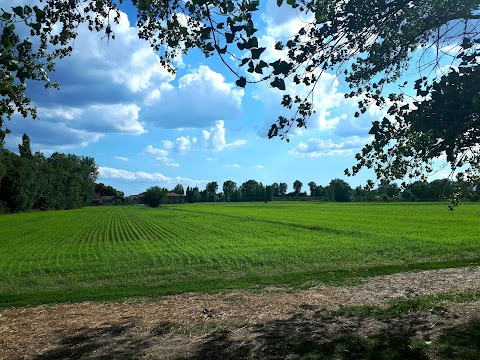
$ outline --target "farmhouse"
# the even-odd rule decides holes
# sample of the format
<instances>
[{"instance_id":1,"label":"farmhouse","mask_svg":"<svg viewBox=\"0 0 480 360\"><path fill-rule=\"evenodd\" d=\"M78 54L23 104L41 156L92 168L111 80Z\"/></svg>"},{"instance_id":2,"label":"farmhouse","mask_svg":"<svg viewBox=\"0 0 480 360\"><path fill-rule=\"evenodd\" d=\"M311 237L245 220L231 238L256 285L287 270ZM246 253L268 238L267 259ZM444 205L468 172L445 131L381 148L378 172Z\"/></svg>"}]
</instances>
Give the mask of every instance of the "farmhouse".
<instances>
[{"instance_id":1,"label":"farmhouse","mask_svg":"<svg viewBox=\"0 0 480 360\"><path fill-rule=\"evenodd\" d=\"M144 199L143 195L139 194L137 195L131 195L127 197L127 201L137 204L142 204L144 203Z\"/></svg>"},{"instance_id":2,"label":"farmhouse","mask_svg":"<svg viewBox=\"0 0 480 360\"><path fill-rule=\"evenodd\" d=\"M186 203L186 195L181 195L176 193L170 192L168 194L167 192L168 203L171 204L182 204Z\"/></svg>"},{"instance_id":3,"label":"farmhouse","mask_svg":"<svg viewBox=\"0 0 480 360\"><path fill-rule=\"evenodd\" d=\"M94 205L113 205L117 203L118 203L117 198L116 196L104 196L96 194L94 198L92 199L91 204Z\"/></svg>"}]
</instances>

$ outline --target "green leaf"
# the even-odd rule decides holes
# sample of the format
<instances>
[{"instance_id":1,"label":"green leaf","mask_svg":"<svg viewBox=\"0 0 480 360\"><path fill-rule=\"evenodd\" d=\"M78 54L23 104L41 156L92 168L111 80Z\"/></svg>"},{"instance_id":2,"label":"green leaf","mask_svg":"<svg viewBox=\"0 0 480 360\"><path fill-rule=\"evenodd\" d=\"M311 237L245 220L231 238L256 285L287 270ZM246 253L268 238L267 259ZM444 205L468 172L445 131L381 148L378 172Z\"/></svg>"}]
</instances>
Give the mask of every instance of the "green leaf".
<instances>
[{"instance_id":1,"label":"green leaf","mask_svg":"<svg viewBox=\"0 0 480 360\"><path fill-rule=\"evenodd\" d=\"M20 6L16 6L18 7L13 7L12 10L14 13L20 17L23 17L24 13L23 12L23 8Z\"/></svg>"},{"instance_id":2,"label":"green leaf","mask_svg":"<svg viewBox=\"0 0 480 360\"><path fill-rule=\"evenodd\" d=\"M11 19L12 15L11 13L3 12L2 16L2 20L3 18L4 20L9 21Z\"/></svg>"},{"instance_id":3,"label":"green leaf","mask_svg":"<svg viewBox=\"0 0 480 360\"><path fill-rule=\"evenodd\" d=\"M287 0L287 4L293 7L296 7L296 0Z\"/></svg>"},{"instance_id":4,"label":"green leaf","mask_svg":"<svg viewBox=\"0 0 480 360\"><path fill-rule=\"evenodd\" d=\"M257 66L255 68L255 72L259 74L263 74L263 68L268 67L268 65L265 61L261 60Z\"/></svg>"},{"instance_id":5,"label":"green leaf","mask_svg":"<svg viewBox=\"0 0 480 360\"><path fill-rule=\"evenodd\" d=\"M34 23L30 25L34 30L39 31L41 30L41 23Z\"/></svg>"},{"instance_id":6,"label":"green leaf","mask_svg":"<svg viewBox=\"0 0 480 360\"><path fill-rule=\"evenodd\" d=\"M234 40L235 35L231 33L225 33L226 42L228 43L232 43Z\"/></svg>"},{"instance_id":7,"label":"green leaf","mask_svg":"<svg viewBox=\"0 0 480 360\"><path fill-rule=\"evenodd\" d=\"M41 22L45 17L45 12L41 9L36 6L35 5L33 9L36 15L36 18L37 22Z\"/></svg>"},{"instance_id":8,"label":"green leaf","mask_svg":"<svg viewBox=\"0 0 480 360\"><path fill-rule=\"evenodd\" d=\"M251 51L252 55L252 59L259 59L261 55L266 49L267 48L259 48L257 49L252 49Z\"/></svg>"},{"instance_id":9,"label":"green leaf","mask_svg":"<svg viewBox=\"0 0 480 360\"><path fill-rule=\"evenodd\" d=\"M201 39L204 40L208 40L210 39L211 31L212 29L210 27L206 27L201 30Z\"/></svg>"},{"instance_id":10,"label":"green leaf","mask_svg":"<svg viewBox=\"0 0 480 360\"><path fill-rule=\"evenodd\" d=\"M277 0L277 6L280 7L282 5L283 1L284 0Z\"/></svg>"},{"instance_id":11,"label":"green leaf","mask_svg":"<svg viewBox=\"0 0 480 360\"><path fill-rule=\"evenodd\" d=\"M285 90L286 89L284 80L280 78L276 77L275 77L274 81L270 83L271 86L275 88L277 88L281 90Z\"/></svg>"},{"instance_id":12,"label":"green leaf","mask_svg":"<svg viewBox=\"0 0 480 360\"><path fill-rule=\"evenodd\" d=\"M236 81L236 85L243 88L246 86L246 78L242 76L243 77L241 77Z\"/></svg>"}]
</instances>

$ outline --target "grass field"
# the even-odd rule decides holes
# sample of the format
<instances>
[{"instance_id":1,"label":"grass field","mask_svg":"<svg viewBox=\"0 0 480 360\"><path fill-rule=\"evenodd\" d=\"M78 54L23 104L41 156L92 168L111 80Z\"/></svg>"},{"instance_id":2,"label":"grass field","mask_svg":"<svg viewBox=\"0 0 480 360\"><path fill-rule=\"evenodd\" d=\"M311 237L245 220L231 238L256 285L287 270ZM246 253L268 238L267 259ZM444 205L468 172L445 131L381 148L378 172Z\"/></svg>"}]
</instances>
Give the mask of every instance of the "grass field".
<instances>
[{"instance_id":1,"label":"grass field","mask_svg":"<svg viewBox=\"0 0 480 360\"><path fill-rule=\"evenodd\" d=\"M347 283L362 277L414 269L423 269L480 264L480 204L466 204L450 213L443 204L344 204L304 202L274 203L227 203L174 205L151 209L141 206L88 208L76 210L0 216L0 307L89 300L110 300L141 296L151 297L193 291L211 292L237 288L254 288L265 285L307 286L319 282Z\"/></svg>"}]
</instances>

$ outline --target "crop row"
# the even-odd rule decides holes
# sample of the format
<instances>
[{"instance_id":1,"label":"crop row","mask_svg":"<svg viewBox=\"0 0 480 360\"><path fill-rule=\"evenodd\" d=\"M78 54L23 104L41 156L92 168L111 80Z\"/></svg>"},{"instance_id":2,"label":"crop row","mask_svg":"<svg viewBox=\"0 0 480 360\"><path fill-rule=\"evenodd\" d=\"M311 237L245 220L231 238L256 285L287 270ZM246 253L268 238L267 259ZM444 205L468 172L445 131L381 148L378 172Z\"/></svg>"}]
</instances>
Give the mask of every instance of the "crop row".
<instances>
[{"instance_id":1,"label":"crop row","mask_svg":"<svg viewBox=\"0 0 480 360\"><path fill-rule=\"evenodd\" d=\"M361 269L389 265L401 265L435 261L461 261L478 258L480 205L461 206L454 215L438 204L405 205L401 204L377 204L261 203L243 204L192 204L151 209L139 206L127 207L100 207L66 211L0 216L0 295L35 293L39 292L72 293L87 289L103 292L108 288L147 295L151 289L173 290L180 282L216 281L220 279L240 279L253 276L258 279L275 275L292 275L309 272Z\"/></svg>"}]
</instances>

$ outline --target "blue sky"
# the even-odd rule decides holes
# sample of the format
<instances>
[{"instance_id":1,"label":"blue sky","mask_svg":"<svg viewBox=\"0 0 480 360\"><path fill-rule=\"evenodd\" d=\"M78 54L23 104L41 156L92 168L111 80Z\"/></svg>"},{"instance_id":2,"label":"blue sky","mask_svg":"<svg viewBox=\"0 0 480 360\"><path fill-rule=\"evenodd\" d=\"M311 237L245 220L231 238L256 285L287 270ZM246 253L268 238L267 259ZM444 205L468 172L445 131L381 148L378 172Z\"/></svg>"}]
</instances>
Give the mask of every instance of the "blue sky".
<instances>
[{"instance_id":1,"label":"blue sky","mask_svg":"<svg viewBox=\"0 0 480 360\"><path fill-rule=\"evenodd\" d=\"M308 129L290 132L290 142L267 138L267 131L283 110L280 104L282 93L264 84L248 86L243 90L235 86L235 78L217 58L206 58L195 52L177 59L178 72L174 76L163 69L148 43L138 39L134 14L122 14L121 23L112 27L117 39L107 42L101 34L89 32L85 27L80 27L73 57L57 61L57 71L50 77L60 82L61 90L44 90L40 84L29 86L28 91L38 109L40 119L35 121L16 116L8 126L14 132L7 137L6 146L16 152L23 133L29 134L34 152L39 150L48 155L55 151L65 152L94 157L99 167L99 181L130 194L140 193L150 186L157 185L171 189L178 183L203 189L208 181L218 181L220 188L225 180L234 180L238 185L252 178L263 183L286 182L291 192L294 180L303 181L305 191L310 180L325 186L333 178L343 178L353 186L361 185L374 175L366 170L354 178L346 178L342 171L355 163L354 156L369 139L368 133L371 121L383 118L382 110L371 108L361 119L354 118L357 100L344 98L345 86L332 74L325 73L315 91L316 114L309 120ZM275 41L293 35L302 24L302 17L287 7L278 10L275 1L268 1L261 9L258 37L261 45L270 47L264 54L266 60L274 60L284 55L272 49ZM300 95L306 89L295 89Z\"/></svg>"}]
</instances>

